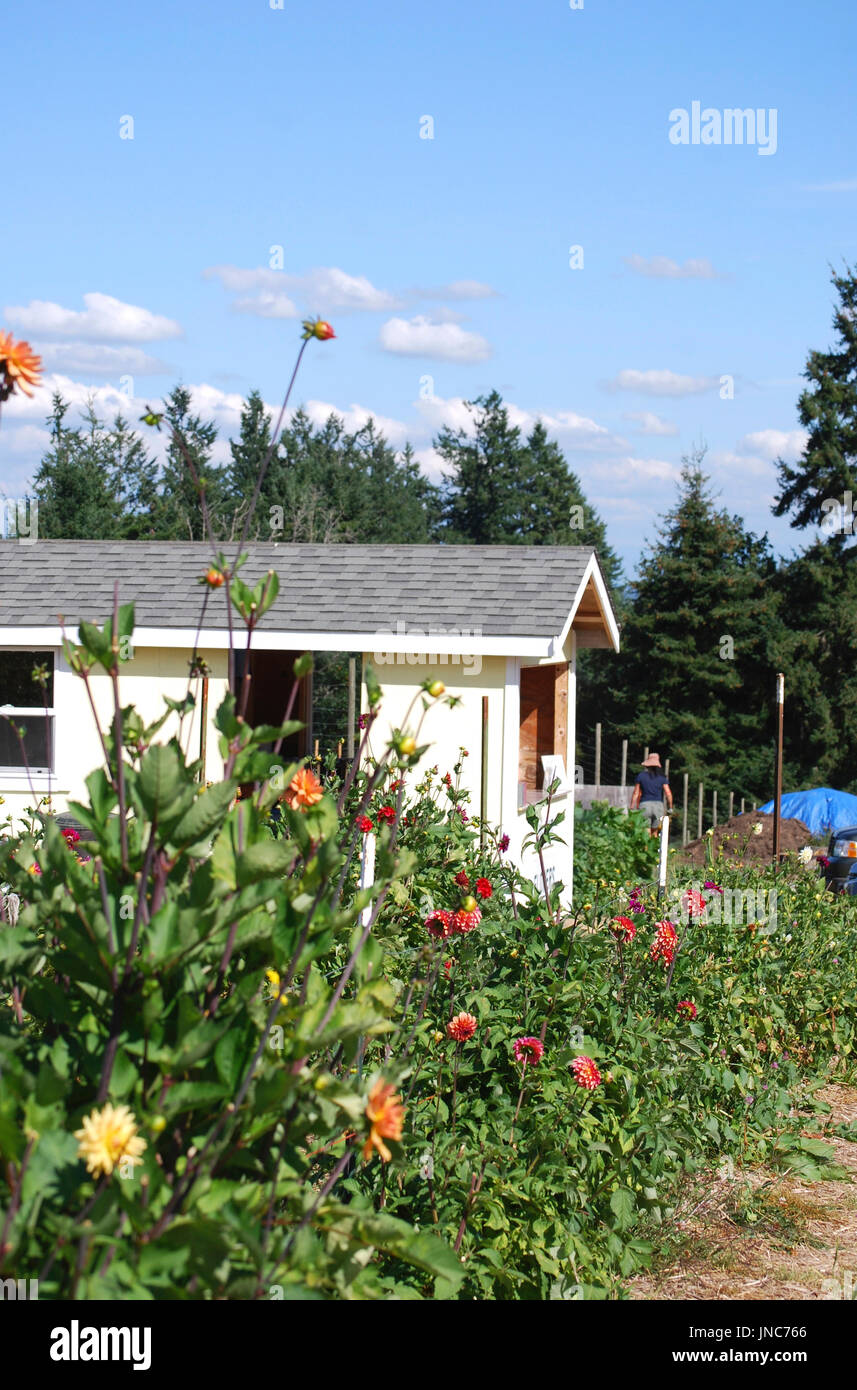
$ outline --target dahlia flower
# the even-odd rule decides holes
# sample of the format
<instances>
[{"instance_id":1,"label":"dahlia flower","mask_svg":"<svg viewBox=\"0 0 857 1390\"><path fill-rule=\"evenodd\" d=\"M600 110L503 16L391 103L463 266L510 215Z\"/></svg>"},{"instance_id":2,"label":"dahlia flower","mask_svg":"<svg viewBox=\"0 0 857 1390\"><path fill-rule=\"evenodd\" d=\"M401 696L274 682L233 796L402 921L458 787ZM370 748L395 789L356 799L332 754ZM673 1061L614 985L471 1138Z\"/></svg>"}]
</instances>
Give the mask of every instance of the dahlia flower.
<instances>
[{"instance_id":1,"label":"dahlia flower","mask_svg":"<svg viewBox=\"0 0 857 1390\"><path fill-rule=\"evenodd\" d=\"M697 1009L695 1004L689 1000L679 1002L676 1010L680 1017L693 1021L697 1016Z\"/></svg>"},{"instance_id":2,"label":"dahlia flower","mask_svg":"<svg viewBox=\"0 0 857 1390\"><path fill-rule=\"evenodd\" d=\"M285 799L290 808L296 810L311 807L322 799L324 789L310 768L301 768L291 780Z\"/></svg>"},{"instance_id":3,"label":"dahlia flower","mask_svg":"<svg viewBox=\"0 0 857 1390\"><path fill-rule=\"evenodd\" d=\"M477 1027L477 1019L472 1015L466 1012L461 1012L447 1024L447 1033L450 1038L460 1042L466 1041L475 1034Z\"/></svg>"},{"instance_id":4,"label":"dahlia flower","mask_svg":"<svg viewBox=\"0 0 857 1390\"><path fill-rule=\"evenodd\" d=\"M452 934L452 913L444 909L437 909L429 914L424 924L429 933L436 937L445 939Z\"/></svg>"},{"instance_id":5,"label":"dahlia flower","mask_svg":"<svg viewBox=\"0 0 857 1390\"><path fill-rule=\"evenodd\" d=\"M0 331L0 400L6 400L16 389L30 397L34 395L34 388L40 386L41 358L32 351L28 342L24 341L15 342L10 333Z\"/></svg>"},{"instance_id":6,"label":"dahlia flower","mask_svg":"<svg viewBox=\"0 0 857 1390\"><path fill-rule=\"evenodd\" d=\"M86 1163L87 1170L95 1176L109 1176L117 1166L127 1163L134 1165L142 1162L141 1155L146 1146L145 1140L138 1136L136 1120L132 1112L124 1105L116 1107L108 1103L100 1110L94 1110L82 1121L82 1128L73 1133L78 1142L78 1154Z\"/></svg>"},{"instance_id":7,"label":"dahlia flower","mask_svg":"<svg viewBox=\"0 0 857 1390\"><path fill-rule=\"evenodd\" d=\"M588 1090L594 1090L602 1081L601 1075L593 1060L584 1056L578 1056L570 1063L577 1085Z\"/></svg>"},{"instance_id":8,"label":"dahlia flower","mask_svg":"<svg viewBox=\"0 0 857 1390\"><path fill-rule=\"evenodd\" d=\"M392 1154L384 1142L385 1138L400 1141L405 1110L393 1085L379 1080L371 1089L365 1111L366 1116L370 1123L370 1132L363 1149L363 1158L370 1159L373 1148L377 1150L383 1162L390 1161Z\"/></svg>"},{"instance_id":9,"label":"dahlia flower","mask_svg":"<svg viewBox=\"0 0 857 1390\"><path fill-rule=\"evenodd\" d=\"M514 1044L514 1052L515 1060L525 1066L538 1064L544 1053L544 1045L538 1038L527 1036L516 1040Z\"/></svg>"},{"instance_id":10,"label":"dahlia flower","mask_svg":"<svg viewBox=\"0 0 857 1390\"><path fill-rule=\"evenodd\" d=\"M650 951L652 961L663 959L667 965L671 964L674 956L677 944L677 934L674 925L667 920L656 923L656 935Z\"/></svg>"}]
</instances>

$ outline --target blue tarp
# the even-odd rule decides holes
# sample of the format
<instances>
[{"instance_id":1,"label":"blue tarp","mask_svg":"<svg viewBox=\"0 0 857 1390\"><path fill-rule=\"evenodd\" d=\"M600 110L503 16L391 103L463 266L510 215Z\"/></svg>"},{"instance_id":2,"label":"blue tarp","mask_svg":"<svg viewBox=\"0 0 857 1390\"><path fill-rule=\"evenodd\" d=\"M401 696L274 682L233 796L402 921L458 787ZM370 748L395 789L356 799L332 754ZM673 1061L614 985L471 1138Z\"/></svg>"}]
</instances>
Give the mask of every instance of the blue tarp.
<instances>
[{"instance_id":1,"label":"blue tarp","mask_svg":"<svg viewBox=\"0 0 857 1390\"><path fill-rule=\"evenodd\" d=\"M781 814L783 818L796 818L803 822L814 836L820 836L847 826L857 826L857 796L827 788L818 788L785 794L781 798ZM757 809L764 814L773 814L774 805L772 800Z\"/></svg>"}]
</instances>

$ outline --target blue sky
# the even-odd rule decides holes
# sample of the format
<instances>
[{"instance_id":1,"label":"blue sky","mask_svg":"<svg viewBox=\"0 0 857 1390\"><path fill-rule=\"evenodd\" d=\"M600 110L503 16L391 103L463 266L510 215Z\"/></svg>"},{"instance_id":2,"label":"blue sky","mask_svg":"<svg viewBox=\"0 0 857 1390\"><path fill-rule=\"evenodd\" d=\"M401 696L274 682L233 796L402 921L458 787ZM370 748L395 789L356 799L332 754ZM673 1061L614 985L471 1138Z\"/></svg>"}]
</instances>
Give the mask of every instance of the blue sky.
<instances>
[{"instance_id":1,"label":"blue sky","mask_svg":"<svg viewBox=\"0 0 857 1390\"><path fill-rule=\"evenodd\" d=\"M3 17L4 96L16 130L4 149L4 217L0 323L44 354L48 375L78 405L93 391L100 410L132 416L182 379L228 436L243 397L255 385L272 405L281 398L306 312L330 318L336 342L311 345L295 394L320 419L333 407L355 422L374 413L397 446L409 437L428 473L437 474L431 437L440 424L465 422L464 402L496 386L525 427L542 415L607 523L610 540L630 568L657 515L671 505L681 455L705 439L713 482L725 505L787 550L805 539L770 516L776 454L801 452L796 403L807 351L831 343L830 267L857 260L854 54L857 9L845 0L696 3L539 0L535 3L303 4L257 0L71 6L50 1ZM4 407L0 441L0 483L9 495L22 494L39 454L50 391L15 399ZM697 102L715 112L738 108L765 112L767 143L673 144L669 114ZM133 139L120 139L120 123L133 117ZM572 246L582 248L582 267L569 267Z\"/></svg>"}]
</instances>

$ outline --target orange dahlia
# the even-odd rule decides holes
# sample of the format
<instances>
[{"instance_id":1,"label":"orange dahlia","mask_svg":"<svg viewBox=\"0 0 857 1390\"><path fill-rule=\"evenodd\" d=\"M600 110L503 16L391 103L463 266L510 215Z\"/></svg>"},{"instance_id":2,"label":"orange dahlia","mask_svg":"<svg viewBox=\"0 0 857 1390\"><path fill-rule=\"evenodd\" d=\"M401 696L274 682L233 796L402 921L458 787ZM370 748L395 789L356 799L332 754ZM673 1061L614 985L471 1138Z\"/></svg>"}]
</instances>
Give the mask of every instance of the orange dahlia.
<instances>
[{"instance_id":1,"label":"orange dahlia","mask_svg":"<svg viewBox=\"0 0 857 1390\"><path fill-rule=\"evenodd\" d=\"M477 1019L469 1013L461 1012L447 1024L447 1033L450 1038L460 1042L468 1040L475 1034L477 1027Z\"/></svg>"},{"instance_id":2,"label":"orange dahlia","mask_svg":"<svg viewBox=\"0 0 857 1390\"><path fill-rule=\"evenodd\" d=\"M22 341L16 343L10 333L0 332L0 377L6 379L0 381L0 399L6 399L16 388L31 397L35 387L39 387L42 367L41 358L32 351L28 342Z\"/></svg>"},{"instance_id":3,"label":"orange dahlia","mask_svg":"<svg viewBox=\"0 0 857 1390\"><path fill-rule=\"evenodd\" d=\"M401 1139L405 1109L393 1085L380 1080L371 1088L365 1113L370 1123L370 1132L363 1148L363 1159L370 1159L373 1148L377 1149L383 1162L389 1162L392 1155L384 1140L389 1139L397 1141Z\"/></svg>"},{"instance_id":4,"label":"orange dahlia","mask_svg":"<svg viewBox=\"0 0 857 1390\"><path fill-rule=\"evenodd\" d=\"M323 788L313 772L308 768L301 768L292 779L285 797L287 803L291 809L298 810L313 806L323 798Z\"/></svg>"}]
</instances>

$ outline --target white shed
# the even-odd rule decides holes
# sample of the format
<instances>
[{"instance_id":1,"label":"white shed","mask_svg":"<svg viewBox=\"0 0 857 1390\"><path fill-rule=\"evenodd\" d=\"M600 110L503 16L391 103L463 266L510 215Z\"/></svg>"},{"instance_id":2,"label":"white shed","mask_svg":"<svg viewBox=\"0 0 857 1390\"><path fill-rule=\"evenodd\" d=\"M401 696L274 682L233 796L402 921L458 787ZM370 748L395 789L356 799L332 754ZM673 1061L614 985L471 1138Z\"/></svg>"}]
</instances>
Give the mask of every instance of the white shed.
<instances>
[{"instance_id":1,"label":"white shed","mask_svg":"<svg viewBox=\"0 0 857 1390\"><path fill-rule=\"evenodd\" d=\"M562 766L567 777L559 797L572 811L577 651L582 647L620 647L617 623L596 553L583 547L318 545L252 544L242 578L250 583L272 568L280 575L280 594L254 637L250 661L253 695L251 714L257 721L280 722L291 690L292 661L302 652L350 652L371 663L385 693L380 716L371 730L371 748L380 752L391 728L401 728L414 694L427 678L438 678L462 701L453 709L438 702L427 715L420 741L432 744L425 759L445 771L468 749L462 782L470 792L472 810L510 835L510 855L533 877L537 867L522 856L526 805L541 799L547 769ZM7 721L0 719L0 793L14 817L38 795L51 795L57 811L84 794L84 780L101 755L83 684L69 671L62 654L60 616L73 639L80 619L102 623L112 611L114 581L118 580L120 602L136 602L133 658L122 668L122 697L150 720L163 712L162 695L180 698L187 687L189 657L196 648L209 666L209 722L227 686L229 637L224 590L211 591L201 617L203 593L197 582L211 562L210 548L201 543L53 541L0 541L0 708L27 728L26 761ZM562 828L567 847L556 846L548 872L571 884L573 814ZM313 745L311 690L306 689L296 713L308 726L288 753L309 754ZM93 678L94 700L106 723L111 699L106 675ZM46 704L29 676L36 663L49 666ZM219 775L216 735L207 732L206 775ZM184 733L199 748L199 722Z\"/></svg>"}]
</instances>

